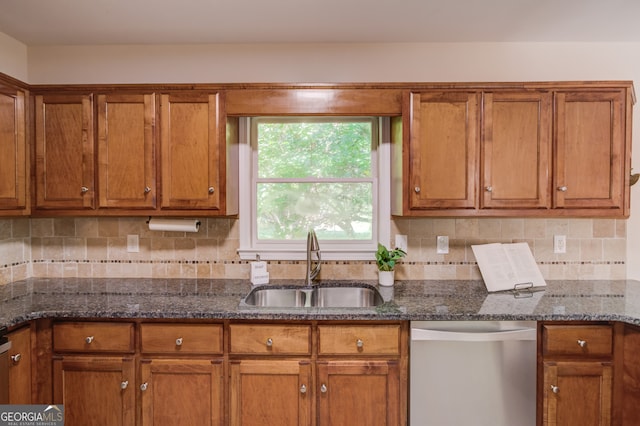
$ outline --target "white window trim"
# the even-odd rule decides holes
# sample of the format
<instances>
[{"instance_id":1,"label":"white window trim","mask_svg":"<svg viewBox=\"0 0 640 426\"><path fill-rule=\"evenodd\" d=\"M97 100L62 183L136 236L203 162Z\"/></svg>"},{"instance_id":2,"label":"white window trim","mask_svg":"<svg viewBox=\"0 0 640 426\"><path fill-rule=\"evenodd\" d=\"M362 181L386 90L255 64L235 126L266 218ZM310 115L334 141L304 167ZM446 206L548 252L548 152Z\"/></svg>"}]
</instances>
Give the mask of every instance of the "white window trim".
<instances>
[{"instance_id":1,"label":"white window trim","mask_svg":"<svg viewBox=\"0 0 640 426\"><path fill-rule=\"evenodd\" d=\"M253 157L250 142L250 117L241 117L239 125L239 244L238 252L240 259L245 260L306 260L306 241L300 241L272 244L270 248L255 247L252 238L253 214L251 178ZM374 238L388 246L390 239L390 195L391 165L390 120L386 117L381 117L379 125L379 142L376 161L378 169L378 176L376 181L378 188L377 203L374 199L374 208L378 208L378 229L374 231ZM336 244L320 240L320 247L323 260L374 260L375 246L370 248L349 249L341 248ZM276 245L281 248L271 248Z\"/></svg>"}]
</instances>

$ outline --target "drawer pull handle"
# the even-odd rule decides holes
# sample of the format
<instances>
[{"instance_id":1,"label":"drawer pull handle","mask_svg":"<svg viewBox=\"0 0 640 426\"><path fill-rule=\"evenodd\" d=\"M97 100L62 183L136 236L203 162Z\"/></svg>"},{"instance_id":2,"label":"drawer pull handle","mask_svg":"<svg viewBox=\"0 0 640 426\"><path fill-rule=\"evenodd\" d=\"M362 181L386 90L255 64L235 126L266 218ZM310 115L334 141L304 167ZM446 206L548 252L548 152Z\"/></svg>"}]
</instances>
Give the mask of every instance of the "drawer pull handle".
<instances>
[{"instance_id":1,"label":"drawer pull handle","mask_svg":"<svg viewBox=\"0 0 640 426\"><path fill-rule=\"evenodd\" d=\"M588 343L584 340L579 339L578 338L577 343L581 348L585 348L587 344Z\"/></svg>"},{"instance_id":2,"label":"drawer pull handle","mask_svg":"<svg viewBox=\"0 0 640 426\"><path fill-rule=\"evenodd\" d=\"M328 389L327 390L327 386L323 383L320 388L321 393L326 393Z\"/></svg>"},{"instance_id":3,"label":"drawer pull handle","mask_svg":"<svg viewBox=\"0 0 640 426\"><path fill-rule=\"evenodd\" d=\"M176 347L177 346L181 346L183 343L183 339L184 338L180 337L175 340Z\"/></svg>"},{"instance_id":4,"label":"drawer pull handle","mask_svg":"<svg viewBox=\"0 0 640 426\"><path fill-rule=\"evenodd\" d=\"M93 342L94 338L94 336L87 336L85 339L86 344L91 344Z\"/></svg>"},{"instance_id":5,"label":"drawer pull handle","mask_svg":"<svg viewBox=\"0 0 640 426\"><path fill-rule=\"evenodd\" d=\"M268 338L266 341L266 345L267 347L271 347L273 346L273 342L272 338Z\"/></svg>"},{"instance_id":6,"label":"drawer pull handle","mask_svg":"<svg viewBox=\"0 0 640 426\"><path fill-rule=\"evenodd\" d=\"M300 388L300 393L302 394L306 394L307 390L306 386L303 383Z\"/></svg>"},{"instance_id":7,"label":"drawer pull handle","mask_svg":"<svg viewBox=\"0 0 640 426\"><path fill-rule=\"evenodd\" d=\"M142 391L146 391L148 387L148 383L147 382L140 384L140 390Z\"/></svg>"},{"instance_id":8,"label":"drawer pull handle","mask_svg":"<svg viewBox=\"0 0 640 426\"><path fill-rule=\"evenodd\" d=\"M13 363L16 364L20 362L22 355L20 353L16 353L18 354L12 355L10 357Z\"/></svg>"},{"instance_id":9,"label":"drawer pull handle","mask_svg":"<svg viewBox=\"0 0 640 426\"><path fill-rule=\"evenodd\" d=\"M130 382L126 381L122 381L120 387L123 390L127 388L128 387L128 383Z\"/></svg>"},{"instance_id":10,"label":"drawer pull handle","mask_svg":"<svg viewBox=\"0 0 640 426\"><path fill-rule=\"evenodd\" d=\"M364 344L363 340L359 339L357 339L356 344L357 348L362 349L364 345Z\"/></svg>"},{"instance_id":11,"label":"drawer pull handle","mask_svg":"<svg viewBox=\"0 0 640 426\"><path fill-rule=\"evenodd\" d=\"M553 393L556 394L559 392L559 387L555 385L551 385L550 387Z\"/></svg>"}]
</instances>

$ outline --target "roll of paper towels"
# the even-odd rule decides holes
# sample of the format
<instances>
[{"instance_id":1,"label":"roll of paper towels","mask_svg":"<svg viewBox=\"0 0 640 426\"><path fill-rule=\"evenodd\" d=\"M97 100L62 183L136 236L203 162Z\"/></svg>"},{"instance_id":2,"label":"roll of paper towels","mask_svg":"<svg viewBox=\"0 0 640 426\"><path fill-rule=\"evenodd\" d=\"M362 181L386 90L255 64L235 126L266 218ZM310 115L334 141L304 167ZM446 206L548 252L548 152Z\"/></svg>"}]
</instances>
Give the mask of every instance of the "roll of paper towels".
<instances>
[{"instance_id":1,"label":"roll of paper towels","mask_svg":"<svg viewBox=\"0 0 640 426\"><path fill-rule=\"evenodd\" d=\"M186 232L198 232L200 224L200 221L196 219L186 219L164 218L151 218L148 223L149 225L149 230L154 231L163 231Z\"/></svg>"}]
</instances>

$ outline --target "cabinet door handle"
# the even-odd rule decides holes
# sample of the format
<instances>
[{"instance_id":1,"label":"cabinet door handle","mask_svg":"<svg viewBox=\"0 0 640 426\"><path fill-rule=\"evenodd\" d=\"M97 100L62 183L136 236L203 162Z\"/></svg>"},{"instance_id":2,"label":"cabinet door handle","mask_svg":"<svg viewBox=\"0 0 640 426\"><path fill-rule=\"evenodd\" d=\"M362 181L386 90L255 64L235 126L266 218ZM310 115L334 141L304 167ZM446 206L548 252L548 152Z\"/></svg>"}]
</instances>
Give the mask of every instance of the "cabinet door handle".
<instances>
[{"instance_id":1,"label":"cabinet door handle","mask_svg":"<svg viewBox=\"0 0 640 426\"><path fill-rule=\"evenodd\" d=\"M87 336L85 339L85 343L87 344L91 344L93 342L94 338L94 336Z\"/></svg>"},{"instance_id":2,"label":"cabinet door handle","mask_svg":"<svg viewBox=\"0 0 640 426\"><path fill-rule=\"evenodd\" d=\"M581 348L585 348L587 344L588 343L584 340L579 339L578 338L577 343Z\"/></svg>"},{"instance_id":3,"label":"cabinet door handle","mask_svg":"<svg viewBox=\"0 0 640 426\"><path fill-rule=\"evenodd\" d=\"M147 382L140 384L140 390L144 392L145 391L146 391L148 387L148 383Z\"/></svg>"},{"instance_id":4,"label":"cabinet door handle","mask_svg":"<svg viewBox=\"0 0 640 426\"><path fill-rule=\"evenodd\" d=\"M556 188L558 189L557 190L561 192L566 192L568 188L566 187L568 186L560 186Z\"/></svg>"},{"instance_id":5,"label":"cabinet door handle","mask_svg":"<svg viewBox=\"0 0 640 426\"><path fill-rule=\"evenodd\" d=\"M177 346L181 346L183 343L183 339L184 338L180 337L175 340L176 347Z\"/></svg>"},{"instance_id":6,"label":"cabinet door handle","mask_svg":"<svg viewBox=\"0 0 640 426\"><path fill-rule=\"evenodd\" d=\"M485 189L486 192L492 192L493 189L492 186L486 186Z\"/></svg>"},{"instance_id":7,"label":"cabinet door handle","mask_svg":"<svg viewBox=\"0 0 640 426\"><path fill-rule=\"evenodd\" d=\"M356 344L357 348L361 349L362 347L363 349L364 344L363 340L359 339L357 339Z\"/></svg>"},{"instance_id":8,"label":"cabinet door handle","mask_svg":"<svg viewBox=\"0 0 640 426\"><path fill-rule=\"evenodd\" d=\"M9 356L14 364L16 364L20 362L22 355L19 353L18 353L14 355Z\"/></svg>"},{"instance_id":9,"label":"cabinet door handle","mask_svg":"<svg viewBox=\"0 0 640 426\"><path fill-rule=\"evenodd\" d=\"M559 387L555 385L551 385L550 387L552 392L556 394L559 392Z\"/></svg>"},{"instance_id":10,"label":"cabinet door handle","mask_svg":"<svg viewBox=\"0 0 640 426\"><path fill-rule=\"evenodd\" d=\"M306 385L302 384L300 388L300 392L301 394L305 394L307 392L307 388Z\"/></svg>"},{"instance_id":11,"label":"cabinet door handle","mask_svg":"<svg viewBox=\"0 0 640 426\"><path fill-rule=\"evenodd\" d=\"M267 347L271 347L273 346L273 342L272 338L268 338L266 341L266 345Z\"/></svg>"},{"instance_id":12,"label":"cabinet door handle","mask_svg":"<svg viewBox=\"0 0 640 426\"><path fill-rule=\"evenodd\" d=\"M418 186L417 185L414 189L414 192L418 194L421 192L421 188Z\"/></svg>"},{"instance_id":13,"label":"cabinet door handle","mask_svg":"<svg viewBox=\"0 0 640 426\"><path fill-rule=\"evenodd\" d=\"M89 187L83 186L81 188L81 193L83 193L83 194L88 192L89 189L87 188Z\"/></svg>"},{"instance_id":14,"label":"cabinet door handle","mask_svg":"<svg viewBox=\"0 0 640 426\"><path fill-rule=\"evenodd\" d=\"M128 383L130 382L126 381L122 381L120 387L123 390L127 388L128 387Z\"/></svg>"},{"instance_id":15,"label":"cabinet door handle","mask_svg":"<svg viewBox=\"0 0 640 426\"><path fill-rule=\"evenodd\" d=\"M323 383L320 388L321 393L326 393L328 389L327 390L327 386Z\"/></svg>"},{"instance_id":16,"label":"cabinet door handle","mask_svg":"<svg viewBox=\"0 0 640 426\"><path fill-rule=\"evenodd\" d=\"M213 194L215 190L214 191L214 186L213 188L212 186L208 188L208 190L209 194Z\"/></svg>"},{"instance_id":17,"label":"cabinet door handle","mask_svg":"<svg viewBox=\"0 0 640 426\"><path fill-rule=\"evenodd\" d=\"M147 185L144 189L144 193L148 193L151 192L151 188L148 186Z\"/></svg>"}]
</instances>

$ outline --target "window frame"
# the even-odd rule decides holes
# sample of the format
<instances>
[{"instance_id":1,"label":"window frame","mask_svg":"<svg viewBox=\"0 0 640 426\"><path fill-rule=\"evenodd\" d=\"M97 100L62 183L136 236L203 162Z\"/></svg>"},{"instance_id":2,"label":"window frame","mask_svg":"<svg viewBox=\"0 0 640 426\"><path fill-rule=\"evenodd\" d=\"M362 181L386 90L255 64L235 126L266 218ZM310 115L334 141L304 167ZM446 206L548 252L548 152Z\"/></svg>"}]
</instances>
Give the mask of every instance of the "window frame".
<instances>
[{"instance_id":1,"label":"window frame","mask_svg":"<svg viewBox=\"0 0 640 426\"><path fill-rule=\"evenodd\" d=\"M358 116L341 116L331 117L319 115L299 117L240 117L239 170L239 243L238 254L242 260L306 260L306 240L271 241L267 243L257 241L256 230L256 186L253 174L257 172L257 154L252 147L252 118L256 122L272 119L296 122L316 118L320 121L334 120L339 121L347 121L351 119L368 119L375 118L374 127L375 134L372 138L377 139L377 146L372 147L372 179L374 188L373 203L374 226L371 240L363 242L328 240L319 240L323 260L373 260L378 241L388 241L390 237L390 121L388 117Z\"/></svg>"}]
</instances>

